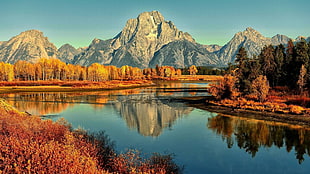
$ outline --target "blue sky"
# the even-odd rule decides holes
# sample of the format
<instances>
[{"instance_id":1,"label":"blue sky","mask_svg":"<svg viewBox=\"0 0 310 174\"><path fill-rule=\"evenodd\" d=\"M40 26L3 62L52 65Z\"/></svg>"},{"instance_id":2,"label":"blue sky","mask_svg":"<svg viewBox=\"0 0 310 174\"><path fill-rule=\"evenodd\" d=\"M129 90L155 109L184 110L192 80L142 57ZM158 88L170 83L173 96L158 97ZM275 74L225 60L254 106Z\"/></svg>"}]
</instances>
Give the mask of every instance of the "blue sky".
<instances>
[{"instance_id":1,"label":"blue sky","mask_svg":"<svg viewBox=\"0 0 310 174\"><path fill-rule=\"evenodd\" d=\"M194 37L197 42L204 44L218 44L223 45L231 39L235 33L246 29L246 27L251 27L257 30L265 36L271 37L277 34L283 34L295 38L300 35L306 36L310 36L310 0L258 0L254 1L248 0L181 0L114 0L110 1L102 0L1 0L0 5L0 41L7 40L23 31L31 29L37 29L43 31L45 36L58 47L63 44L68 43L76 47L88 46L94 38L104 39L108 39L112 38L120 32L129 18L136 18L141 12L157 10L162 13L166 20L172 21L180 30L188 32Z\"/></svg>"}]
</instances>

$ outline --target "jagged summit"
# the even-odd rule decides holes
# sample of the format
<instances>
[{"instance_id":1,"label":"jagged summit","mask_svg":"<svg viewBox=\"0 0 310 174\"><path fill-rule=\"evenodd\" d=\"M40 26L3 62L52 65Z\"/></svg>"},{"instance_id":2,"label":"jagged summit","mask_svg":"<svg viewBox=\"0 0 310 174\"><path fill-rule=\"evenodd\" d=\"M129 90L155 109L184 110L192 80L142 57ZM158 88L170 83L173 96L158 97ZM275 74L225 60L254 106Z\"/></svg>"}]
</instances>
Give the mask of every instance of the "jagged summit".
<instances>
[{"instance_id":1,"label":"jagged summit","mask_svg":"<svg viewBox=\"0 0 310 174\"><path fill-rule=\"evenodd\" d=\"M250 27L247 27L246 30L245 30L241 32L236 33L234 37L233 38L233 39L242 40L250 40L257 41L264 40L265 38L261 33L254 29Z\"/></svg>"},{"instance_id":2,"label":"jagged summit","mask_svg":"<svg viewBox=\"0 0 310 174\"><path fill-rule=\"evenodd\" d=\"M171 42L178 40L187 40L194 43L194 39L187 33L185 33L177 29L173 23L169 21L165 21L163 16L157 11L153 11L151 12L146 12L142 13L135 19L130 19L120 34L115 39L112 44L112 47L117 50L111 64L118 66L126 65L137 66L144 68L148 67L149 62L154 55L155 52L165 45Z\"/></svg>"},{"instance_id":3,"label":"jagged summit","mask_svg":"<svg viewBox=\"0 0 310 174\"><path fill-rule=\"evenodd\" d=\"M56 58L57 56L57 49L55 45L49 42L48 38L43 36L43 32L42 32L38 30L30 30L23 32L16 36L12 38L8 41L1 44L0 51L0 61L11 63L14 63L19 60L24 60L32 62L36 62L36 60L43 57L47 58L51 57Z\"/></svg>"},{"instance_id":4,"label":"jagged summit","mask_svg":"<svg viewBox=\"0 0 310 174\"><path fill-rule=\"evenodd\" d=\"M95 38L85 53L80 55L76 57L74 63L86 66L93 62L98 62L104 64L110 64L118 66L128 65L137 67L144 68L148 67L150 61L153 57L155 53L165 45L171 42L179 40L186 40L192 42L196 41L187 33L178 30L176 26L170 21L166 21L160 12L156 11L149 12L144 12L138 15L138 17L134 19L129 19L126 24L122 31L111 40L103 41Z\"/></svg>"},{"instance_id":5,"label":"jagged summit","mask_svg":"<svg viewBox=\"0 0 310 174\"><path fill-rule=\"evenodd\" d=\"M251 27L247 27L245 31L248 32L253 32L251 33L259 32Z\"/></svg>"},{"instance_id":6,"label":"jagged summit","mask_svg":"<svg viewBox=\"0 0 310 174\"><path fill-rule=\"evenodd\" d=\"M138 20L142 21L142 20L146 19L149 20L149 19L153 21L155 25L156 24L160 24L160 23L165 21L163 16L160 12L156 11L153 11L149 12L144 12L138 15Z\"/></svg>"},{"instance_id":7,"label":"jagged summit","mask_svg":"<svg viewBox=\"0 0 310 174\"><path fill-rule=\"evenodd\" d=\"M20 33L19 36L26 36L33 37L42 36L43 38L43 32L39 30L33 29L29 30L28 30Z\"/></svg>"}]
</instances>

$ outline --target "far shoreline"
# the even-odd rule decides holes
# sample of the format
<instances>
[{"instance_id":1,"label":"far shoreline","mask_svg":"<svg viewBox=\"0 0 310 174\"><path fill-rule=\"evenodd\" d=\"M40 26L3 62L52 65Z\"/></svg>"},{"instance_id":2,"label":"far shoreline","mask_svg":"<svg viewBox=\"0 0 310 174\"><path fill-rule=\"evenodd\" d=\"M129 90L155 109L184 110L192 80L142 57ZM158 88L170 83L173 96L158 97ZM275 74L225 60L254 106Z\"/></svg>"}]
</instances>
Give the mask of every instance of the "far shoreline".
<instances>
[{"instance_id":1,"label":"far shoreline","mask_svg":"<svg viewBox=\"0 0 310 174\"><path fill-rule=\"evenodd\" d=\"M115 90L130 89L134 88L155 86L159 84L172 83L207 83L219 81L223 76L211 75L181 75L183 76L170 78L169 77L153 79L149 80L115 80L98 82L86 81L61 81L57 80L53 81L22 81L0 82L0 93L30 92L75 92L92 91Z\"/></svg>"}]
</instances>

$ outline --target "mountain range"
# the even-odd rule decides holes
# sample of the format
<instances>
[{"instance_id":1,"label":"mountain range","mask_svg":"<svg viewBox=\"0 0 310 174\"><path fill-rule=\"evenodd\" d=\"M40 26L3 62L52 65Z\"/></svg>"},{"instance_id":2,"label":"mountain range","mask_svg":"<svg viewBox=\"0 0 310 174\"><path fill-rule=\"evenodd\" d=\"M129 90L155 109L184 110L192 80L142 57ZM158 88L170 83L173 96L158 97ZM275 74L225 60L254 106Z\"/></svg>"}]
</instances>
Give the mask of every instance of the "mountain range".
<instances>
[{"instance_id":1,"label":"mountain range","mask_svg":"<svg viewBox=\"0 0 310 174\"><path fill-rule=\"evenodd\" d=\"M49 42L48 38L44 36L42 32L37 30L30 30L23 32L7 41L0 42L0 61L10 63L14 63L19 60L24 60L32 62L36 62L38 58L44 57L53 58L57 58L67 63L89 66L93 63L98 63L106 65L114 65L119 67L126 65L142 68L154 67L157 65L161 66L166 65L181 68L187 67L191 65L202 66L227 66L228 63L233 62L240 47L245 47L249 56L258 55L265 45L273 45L286 44L291 39L284 35L276 35L270 38L264 36L252 28L248 27L243 31L236 33L230 41L223 46L215 45L204 45L197 43L190 34L179 30L171 21L166 21L162 15L157 11L141 13L137 18L128 20L123 30L112 39L104 40L95 38L88 47L77 49L70 45L66 44L57 49L55 45ZM303 38L310 42L310 37L305 37L300 36L292 41L297 41Z\"/></svg>"}]
</instances>

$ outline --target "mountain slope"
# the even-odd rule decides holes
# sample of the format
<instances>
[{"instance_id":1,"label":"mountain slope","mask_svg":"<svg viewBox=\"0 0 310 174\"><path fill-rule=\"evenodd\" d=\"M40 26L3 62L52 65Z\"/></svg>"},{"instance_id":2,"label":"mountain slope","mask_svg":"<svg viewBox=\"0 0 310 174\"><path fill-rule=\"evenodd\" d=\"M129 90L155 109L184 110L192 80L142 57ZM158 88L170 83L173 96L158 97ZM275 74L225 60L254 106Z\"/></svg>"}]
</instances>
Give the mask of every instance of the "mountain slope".
<instances>
[{"instance_id":1,"label":"mountain slope","mask_svg":"<svg viewBox=\"0 0 310 174\"><path fill-rule=\"evenodd\" d=\"M73 60L75 56L79 54L81 51L78 50L73 47L73 46L69 44L65 44L61 46L58 50L58 58L62 61L68 63L72 63Z\"/></svg>"},{"instance_id":2,"label":"mountain slope","mask_svg":"<svg viewBox=\"0 0 310 174\"><path fill-rule=\"evenodd\" d=\"M84 49L79 55L77 55L73 61L74 64L80 64L78 65L88 66L94 63L106 64L110 64L113 57L114 50L112 46L113 39L107 40L94 39L88 48Z\"/></svg>"},{"instance_id":3,"label":"mountain slope","mask_svg":"<svg viewBox=\"0 0 310 174\"><path fill-rule=\"evenodd\" d=\"M212 45L203 45L203 46L207 51L211 52L215 52L221 49L223 47L215 44Z\"/></svg>"},{"instance_id":4,"label":"mountain slope","mask_svg":"<svg viewBox=\"0 0 310 174\"><path fill-rule=\"evenodd\" d=\"M218 64L218 60L216 55L211 53L207 51L205 47L199 44L191 42L184 40L180 40L182 41L175 41L168 44L161 49L157 52L155 54L153 58L150 62L149 67L155 68L156 65L162 66L166 65L168 66L172 66L178 68L183 68L188 67L192 65L201 66L205 66L214 65Z\"/></svg>"},{"instance_id":5,"label":"mountain slope","mask_svg":"<svg viewBox=\"0 0 310 174\"><path fill-rule=\"evenodd\" d=\"M19 60L25 60L31 62L36 62L36 60L43 57L48 58L50 57L55 58L57 57L57 48L51 43L49 41L47 37L44 37L42 32L37 30L28 30L12 38L8 41L7 42L3 42L0 46L0 61L6 62L9 63L14 63Z\"/></svg>"},{"instance_id":6,"label":"mountain slope","mask_svg":"<svg viewBox=\"0 0 310 174\"><path fill-rule=\"evenodd\" d=\"M234 62L236 54L241 47L243 47L247 50L248 54L248 56L258 55L263 47L266 45L270 45L271 43L271 39L265 37L255 30L249 27L245 30L246 31L236 33L233 38L216 53L221 61L221 65L226 65L230 62Z\"/></svg>"}]
</instances>

